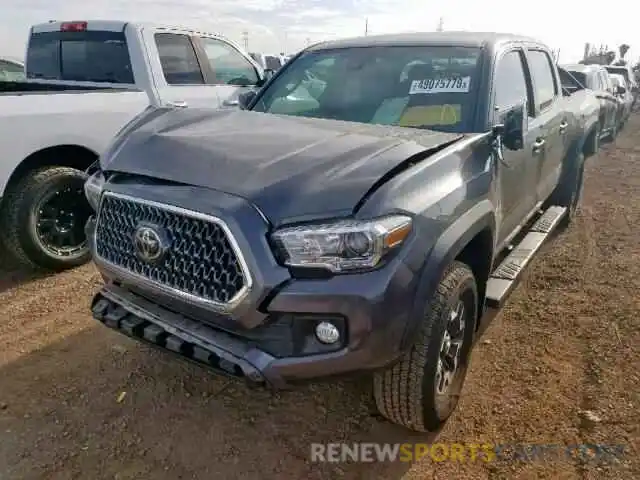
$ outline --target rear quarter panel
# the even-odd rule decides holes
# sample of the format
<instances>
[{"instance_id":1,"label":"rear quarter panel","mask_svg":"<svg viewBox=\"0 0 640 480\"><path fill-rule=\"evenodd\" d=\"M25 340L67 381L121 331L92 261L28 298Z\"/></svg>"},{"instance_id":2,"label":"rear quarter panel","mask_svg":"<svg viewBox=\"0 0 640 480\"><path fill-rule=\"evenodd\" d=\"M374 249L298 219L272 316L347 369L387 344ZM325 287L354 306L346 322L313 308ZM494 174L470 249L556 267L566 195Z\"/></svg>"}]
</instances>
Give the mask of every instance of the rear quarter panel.
<instances>
[{"instance_id":1,"label":"rear quarter panel","mask_svg":"<svg viewBox=\"0 0 640 480\"><path fill-rule=\"evenodd\" d=\"M30 155L46 148L62 145L72 145L81 146L99 154L103 151L120 128L148 105L148 96L143 92L93 92L87 93L40 94L0 96L0 196L2 196L10 176L17 166Z\"/></svg>"}]
</instances>

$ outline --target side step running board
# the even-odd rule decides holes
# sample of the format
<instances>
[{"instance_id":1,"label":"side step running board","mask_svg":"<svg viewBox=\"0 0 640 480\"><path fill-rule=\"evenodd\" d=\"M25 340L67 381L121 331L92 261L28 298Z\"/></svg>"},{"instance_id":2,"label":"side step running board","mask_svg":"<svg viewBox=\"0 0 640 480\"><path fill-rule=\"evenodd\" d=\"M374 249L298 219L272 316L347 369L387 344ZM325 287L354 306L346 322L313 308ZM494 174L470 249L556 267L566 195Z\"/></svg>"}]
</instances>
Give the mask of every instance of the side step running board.
<instances>
[{"instance_id":1,"label":"side step running board","mask_svg":"<svg viewBox=\"0 0 640 480\"><path fill-rule=\"evenodd\" d=\"M529 230L522 240L509 254L494 271L490 276L487 283L486 294L487 306L491 308L501 308L517 284L523 271L549 236L560 223L567 211L566 207L551 206L542 214Z\"/></svg>"}]
</instances>

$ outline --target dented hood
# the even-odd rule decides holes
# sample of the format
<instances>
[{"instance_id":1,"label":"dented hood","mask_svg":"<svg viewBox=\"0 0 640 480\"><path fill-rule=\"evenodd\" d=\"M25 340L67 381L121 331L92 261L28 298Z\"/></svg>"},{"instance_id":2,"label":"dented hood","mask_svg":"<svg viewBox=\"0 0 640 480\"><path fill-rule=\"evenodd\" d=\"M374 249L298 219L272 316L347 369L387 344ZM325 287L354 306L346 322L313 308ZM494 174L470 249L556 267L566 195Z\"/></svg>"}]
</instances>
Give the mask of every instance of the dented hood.
<instances>
[{"instance_id":1,"label":"dented hood","mask_svg":"<svg viewBox=\"0 0 640 480\"><path fill-rule=\"evenodd\" d=\"M427 155L430 151L457 140L461 135L406 128L369 125L356 123L268 114L238 110L209 110L188 108L152 114L101 158L102 170L147 176L152 178L212 189L242 197L253 203L274 223L310 216L340 214L353 209L361 198L382 178L409 158Z\"/></svg>"}]
</instances>

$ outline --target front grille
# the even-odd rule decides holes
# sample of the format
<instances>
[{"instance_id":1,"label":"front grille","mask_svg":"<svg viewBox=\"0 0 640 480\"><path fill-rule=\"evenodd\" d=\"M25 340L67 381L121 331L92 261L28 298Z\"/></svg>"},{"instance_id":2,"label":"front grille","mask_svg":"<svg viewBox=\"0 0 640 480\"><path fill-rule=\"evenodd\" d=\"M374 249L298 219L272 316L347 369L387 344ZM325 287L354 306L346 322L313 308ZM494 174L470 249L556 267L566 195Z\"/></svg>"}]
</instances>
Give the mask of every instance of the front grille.
<instances>
[{"instance_id":1,"label":"front grille","mask_svg":"<svg viewBox=\"0 0 640 480\"><path fill-rule=\"evenodd\" d=\"M118 195L105 193L101 203L96 227L95 246L97 256L112 265L172 290L219 305L229 304L241 295L247 284L247 279L240 260L223 225L215 219L174 207ZM148 226L161 233L166 249L163 256L154 263L141 259L133 238L140 225Z\"/></svg>"}]
</instances>

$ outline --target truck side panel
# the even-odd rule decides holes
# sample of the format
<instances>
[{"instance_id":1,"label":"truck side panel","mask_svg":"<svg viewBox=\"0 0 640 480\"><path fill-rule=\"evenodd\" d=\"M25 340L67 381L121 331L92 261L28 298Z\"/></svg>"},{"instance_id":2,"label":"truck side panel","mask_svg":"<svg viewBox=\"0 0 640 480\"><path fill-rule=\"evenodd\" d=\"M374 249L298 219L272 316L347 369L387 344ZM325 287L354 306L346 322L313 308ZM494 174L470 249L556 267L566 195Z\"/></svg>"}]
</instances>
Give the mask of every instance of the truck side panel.
<instances>
[{"instance_id":1,"label":"truck side panel","mask_svg":"<svg viewBox=\"0 0 640 480\"><path fill-rule=\"evenodd\" d=\"M14 170L25 158L45 148L62 145L77 145L100 154L123 125L149 105L147 95L143 92L123 92L117 91L111 92L72 94L63 94L15 96L0 96L0 141L3 148L2 159L0 159L0 198Z\"/></svg>"}]
</instances>

